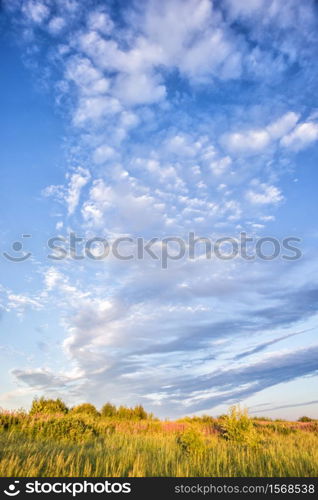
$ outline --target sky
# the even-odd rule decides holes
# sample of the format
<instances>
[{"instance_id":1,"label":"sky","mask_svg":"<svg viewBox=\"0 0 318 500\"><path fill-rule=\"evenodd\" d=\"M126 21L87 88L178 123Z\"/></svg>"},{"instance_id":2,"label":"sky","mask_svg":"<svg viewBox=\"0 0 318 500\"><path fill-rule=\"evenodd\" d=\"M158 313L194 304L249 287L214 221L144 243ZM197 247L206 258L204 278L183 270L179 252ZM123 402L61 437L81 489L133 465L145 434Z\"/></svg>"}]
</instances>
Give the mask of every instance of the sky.
<instances>
[{"instance_id":1,"label":"sky","mask_svg":"<svg viewBox=\"0 0 318 500\"><path fill-rule=\"evenodd\" d=\"M150 0L144 1L4 0L1 11L0 148L0 330L0 406L7 409L28 408L34 396L61 397L70 405L88 401L100 407L105 402L130 405L140 404L160 417L223 413L232 404L246 405L252 415L294 419L306 414L318 419L318 273L317 245L318 75L318 4L312 0ZM197 243L191 257L189 235L210 240L228 239L210 255L204 253L206 240ZM247 258L233 251L243 232L250 239ZM286 238L293 238L294 250L286 247Z\"/></svg>"}]
</instances>

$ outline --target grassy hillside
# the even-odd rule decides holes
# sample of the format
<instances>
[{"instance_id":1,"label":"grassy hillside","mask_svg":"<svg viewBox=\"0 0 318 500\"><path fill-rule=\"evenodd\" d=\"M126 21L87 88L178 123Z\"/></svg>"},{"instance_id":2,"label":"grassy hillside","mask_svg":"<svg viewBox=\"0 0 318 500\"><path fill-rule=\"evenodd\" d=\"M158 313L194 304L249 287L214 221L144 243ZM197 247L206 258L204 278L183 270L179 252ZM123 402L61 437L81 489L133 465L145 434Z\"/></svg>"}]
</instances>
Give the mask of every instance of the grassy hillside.
<instances>
[{"instance_id":1,"label":"grassy hillside","mask_svg":"<svg viewBox=\"0 0 318 500\"><path fill-rule=\"evenodd\" d=\"M108 476L112 477L131 476L294 476L312 477L318 475L318 422L277 422L252 419L236 408L232 409L227 416L216 419L210 417L188 418L174 422L160 421L144 413L139 408L139 413L104 416L92 410L84 411L42 412L28 414L23 412L16 413L0 412L0 476L65 476Z\"/></svg>"}]
</instances>

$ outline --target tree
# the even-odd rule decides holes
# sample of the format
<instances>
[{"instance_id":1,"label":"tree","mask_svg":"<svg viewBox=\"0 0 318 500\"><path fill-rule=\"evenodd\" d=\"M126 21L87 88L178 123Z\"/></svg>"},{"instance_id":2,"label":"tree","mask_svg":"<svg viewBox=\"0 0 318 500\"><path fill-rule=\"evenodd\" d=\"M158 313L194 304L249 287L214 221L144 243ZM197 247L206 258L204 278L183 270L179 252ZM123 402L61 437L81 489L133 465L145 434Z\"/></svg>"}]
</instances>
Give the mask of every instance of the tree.
<instances>
[{"instance_id":1,"label":"tree","mask_svg":"<svg viewBox=\"0 0 318 500\"><path fill-rule=\"evenodd\" d=\"M140 420L145 419L147 419L148 416L146 411L144 409L142 405L136 405L133 411L134 413L134 417Z\"/></svg>"},{"instance_id":2,"label":"tree","mask_svg":"<svg viewBox=\"0 0 318 500\"><path fill-rule=\"evenodd\" d=\"M228 414L221 420L221 424L223 432L223 437L231 441L239 443L252 445L256 444L258 438L253 422L248 415L247 409L241 409L239 405L235 406L234 404L229 410Z\"/></svg>"},{"instance_id":3,"label":"tree","mask_svg":"<svg viewBox=\"0 0 318 500\"><path fill-rule=\"evenodd\" d=\"M125 406L122 405L118 408L117 413L118 418L127 419L132 419L134 414L134 410Z\"/></svg>"},{"instance_id":4,"label":"tree","mask_svg":"<svg viewBox=\"0 0 318 500\"><path fill-rule=\"evenodd\" d=\"M104 417L112 417L116 416L117 412L116 406L112 405L112 404L108 402L104 404L101 410L101 415Z\"/></svg>"},{"instance_id":5,"label":"tree","mask_svg":"<svg viewBox=\"0 0 318 500\"><path fill-rule=\"evenodd\" d=\"M30 415L41 414L56 414L61 413L65 414L69 411L66 405L62 400L58 398L54 400L55 399L46 399L42 396L40 399L36 398L33 400L31 408L29 413Z\"/></svg>"},{"instance_id":6,"label":"tree","mask_svg":"<svg viewBox=\"0 0 318 500\"><path fill-rule=\"evenodd\" d=\"M307 416L303 416L299 418L298 421L301 422L312 422L313 420L313 419Z\"/></svg>"},{"instance_id":7,"label":"tree","mask_svg":"<svg viewBox=\"0 0 318 500\"><path fill-rule=\"evenodd\" d=\"M72 408L71 413L74 414L84 414L89 415L93 417L97 417L101 415L100 414L97 410L95 406L89 403L85 403L81 404Z\"/></svg>"}]
</instances>

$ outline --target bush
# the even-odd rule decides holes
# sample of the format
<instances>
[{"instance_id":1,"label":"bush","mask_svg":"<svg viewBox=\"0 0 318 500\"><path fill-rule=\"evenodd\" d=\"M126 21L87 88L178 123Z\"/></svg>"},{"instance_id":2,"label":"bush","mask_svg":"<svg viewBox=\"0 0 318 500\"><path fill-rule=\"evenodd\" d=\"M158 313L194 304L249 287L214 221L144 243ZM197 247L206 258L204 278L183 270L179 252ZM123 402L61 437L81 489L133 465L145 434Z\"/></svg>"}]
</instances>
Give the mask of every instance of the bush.
<instances>
[{"instance_id":1,"label":"bush","mask_svg":"<svg viewBox=\"0 0 318 500\"><path fill-rule=\"evenodd\" d=\"M116 416L117 411L116 406L112 405L111 403L107 402L108 403L104 404L101 410L101 415L104 417L112 417Z\"/></svg>"},{"instance_id":2,"label":"bush","mask_svg":"<svg viewBox=\"0 0 318 500\"><path fill-rule=\"evenodd\" d=\"M238 406L232 406L230 409L228 414L222 419L222 423L221 425L223 437L228 440L243 444L254 445L257 441L257 436L255 428L252 421L248 416L247 410L243 410Z\"/></svg>"},{"instance_id":3,"label":"bush","mask_svg":"<svg viewBox=\"0 0 318 500\"><path fill-rule=\"evenodd\" d=\"M185 431L181 433L179 433L176 439L177 444L180 448L183 453L188 454L199 452L204 448L204 441L203 436L201 432L193 428L190 428Z\"/></svg>"},{"instance_id":4,"label":"bush","mask_svg":"<svg viewBox=\"0 0 318 500\"><path fill-rule=\"evenodd\" d=\"M152 419L153 415L146 412L142 405L138 405L133 408L128 407L123 405L118 408L110 403L106 403L101 410L101 415L104 417L116 417L120 419L131 420L142 420L150 418Z\"/></svg>"},{"instance_id":5,"label":"bush","mask_svg":"<svg viewBox=\"0 0 318 500\"><path fill-rule=\"evenodd\" d=\"M86 423L78 417L72 417L67 416L59 418L51 418L44 420L34 420L31 425L27 426L24 430L29 433L35 438L46 439L68 443L84 443L98 436L96 429L93 426Z\"/></svg>"},{"instance_id":6,"label":"bush","mask_svg":"<svg viewBox=\"0 0 318 500\"><path fill-rule=\"evenodd\" d=\"M7 412L5 413L0 413L0 431L4 431L11 430L18 427L25 415L21 413L19 414L15 414Z\"/></svg>"},{"instance_id":7,"label":"bush","mask_svg":"<svg viewBox=\"0 0 318 500\"><path fill-rule=\"evenodd\" d=\"M133 415L136 419L141 420L149 418L147 413L144 409L142 405L137 405L133 410L134 415Z\"/></svg>"},{"instance_id":8,"label":"bush","mask_svg":"<svg viewBox=\"0 0 318 500\"><path fill-rule=\"evenodd\" d=\"M30 415L43 414L59 414L57 413L67 414L69 410L63 401L59 398L55 400L53 399L46 399L42 397L39 399L35 398L32 403L31 409L29 413Z\"/></svg>"},{"instance_id":9,"label":"bush","mask_svg":"<svg viewBox=\"0 0 318 500\"><path fill-rule=\"evenodd\" d=\"M257 421L264 422L262 421L267 422L272 422L273 420L271 418L267 417L259 416L261 417L254 416L253 419L254 421L259 422Z\"/></svg>"},{"instance_id":10,"label":"bush","mask_svg":"<svg viewBox=\"0 0 318 500\"><path fill-rule=\"evenodd\" d=\"M315 420L307 416L303 416L299 418L298 421L299 422L312 422Z\"/></svg>"},{"instance_id":11,"label":"bush","mask_svg":"<svg viewBox=\"0 0 318 500\"><path fill-rule=\"evenodd\" d=\"M70 413L73 414L85 414L93 417L97 417L101 415L100 414L95 407L95 406L89 403L84 403L82 404L81 404L72 408Z\"/></svg>"},{"instance_id":12,"label":"bush","mask_svg":"<svg viewBox=\"0 0 318 500\"><path fill-rule=\"evenodd\" d=\"M134 408L129 408L125 406L120 406L118 409L116 414L118 418L122 419L133 420L140 420L149 418L147 413L141 405L138 405Z\"/></svg>"}]
</instances>

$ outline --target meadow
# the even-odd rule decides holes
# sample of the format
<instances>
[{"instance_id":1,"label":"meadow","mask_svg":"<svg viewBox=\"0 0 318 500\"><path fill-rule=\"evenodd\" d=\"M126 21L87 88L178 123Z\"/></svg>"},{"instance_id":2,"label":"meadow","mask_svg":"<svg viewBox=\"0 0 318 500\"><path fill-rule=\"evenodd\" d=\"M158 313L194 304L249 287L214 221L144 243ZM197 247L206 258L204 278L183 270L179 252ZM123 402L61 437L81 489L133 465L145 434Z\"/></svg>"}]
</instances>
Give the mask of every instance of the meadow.
<instances>
[{"instance_id":1,"label":"meadow","mask_svg":"<svg viewBox=\"0 0 318 500\"><path fill-rule=\"evenodd\" d=\"M161 421L146 413L141 406L131 409L123 407L117 409L108 403L99 413L92 405L84 404L70 410L59 400L41 400L34 401L30 412L13 412L1 411L0 416L0 476L21 477L73 477L145 477L150 476L193 477L246 477L289 477L318 477L318 422L304 417L301 422L276 421L250 418L246 412L237 407L232 407L227 414L215 419L209 416L186 418L176 421Z\"/></svg>"}]
</instances>

